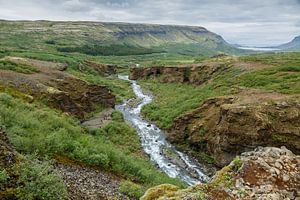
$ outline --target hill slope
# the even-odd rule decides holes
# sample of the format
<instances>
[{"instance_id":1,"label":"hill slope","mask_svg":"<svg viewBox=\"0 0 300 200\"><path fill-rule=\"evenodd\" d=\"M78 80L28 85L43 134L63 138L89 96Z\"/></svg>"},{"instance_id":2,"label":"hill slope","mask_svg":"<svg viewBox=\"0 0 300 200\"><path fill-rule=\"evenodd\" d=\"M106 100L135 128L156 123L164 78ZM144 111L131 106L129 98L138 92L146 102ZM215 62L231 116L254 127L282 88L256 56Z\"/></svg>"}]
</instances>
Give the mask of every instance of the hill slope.
<instances>
[{"instance_id":1,"label":"hill slope","mask_svg":"<svg viewBox=\"0 0 300 200\"><path fill-rule=\"evenodd\" d=\"M126 52L133 54L144 54L162 52L166 52L193 55L213 55L221 53L239 53L241 51L227 43L222 37L209 31L202 27L163 25L133 24L123 23L82 22L62 22L40 21L0 21L0 47L11 50L18 49L33 50L48 50L68 52L76 52L93 55L115 55L123 55L122 52L118 54L116 50ZM101 49L104 45L106 49Z\"/></svg>"},{"instance_id":2,"label":"hill slope","mask_svg":"<svg viewBox=\"0 0 300 200\"><path fill-rule=\"evenodd\" d=\"M296 50L300 51L300 36L295 37L292 41L291 41L287 43L281 45L277 47L280 49L285 50Z\"/></svg>"}]
</instances>

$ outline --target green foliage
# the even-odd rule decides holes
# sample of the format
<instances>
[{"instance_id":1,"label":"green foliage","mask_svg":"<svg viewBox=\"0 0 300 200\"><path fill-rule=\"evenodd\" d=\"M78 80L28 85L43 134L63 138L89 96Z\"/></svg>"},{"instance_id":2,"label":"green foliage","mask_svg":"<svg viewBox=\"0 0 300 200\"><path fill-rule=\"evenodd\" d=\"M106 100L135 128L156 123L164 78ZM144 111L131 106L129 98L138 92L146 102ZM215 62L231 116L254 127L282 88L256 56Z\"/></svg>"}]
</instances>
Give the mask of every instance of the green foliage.
<instances>
[{"instance_id":1,"label":"green foliage","mask_svg":"<svg viewBox=\"0 0 300 200\"><path fill-rule=\"evenodd\" d=\"M14 99L10 96L2 93L0 96L0 123L4 125L7 133L12 143L18 151L24 154L32 154L36 153L39 157L59 155L65 155L75 160L84 162L89 165L96 166L100 166L146 185L151 186L163 183L171 183L182 186L186 185L179 180L170 178L162 172L158 172L156 168L145 158L137 155L136 151L140 145L139 141L133 129L123 122L113 121L103 129L96 132L94 135L88 134L79 126L79 122L67 116L58 113L46 107L32 104L27 104L19 100ZM126 147L131 146L131 149ZM136 138L132 137L134 134ZM128 149L126 152L124 149Z\"/></svg>"},{"instance_id":2,"label":"green foliage","mask_svg":"<svg viewBox=\"0 0 300 200\"><path fill-rule=\"evenodd\" d=\"M173 123L175 118L187 111L194 109L200 106L202 102L208 98L225 94L227 90L222 90L220 87L214 90L209 86L203 87L201 88L190 85L178 83L161 83L157 81L152 81L148 80L146 81L140 81L143 87L150 91L154 94L155 98L153 102L145 106L142 110L142 114L148 118L149 120L154 121L158 124L158 126L164 129L170 129Z\"/></svg>"},{"instance_id":3,"label":"green foliage","mask_svg":"<svg viewBox=\"0 0 300 200\"><path fill-rule=\"evenodd\" d=\"M130 197L133 198L138 199L144 194L146 190L141 186L130 181L123 181L120 186L119 191L124 194L125 194Z\"/></svg>"},{"instance_id":4,"label":"green foliage","mask_svg":"<svg viewBox=\"0 0 300 200\"><path fill-rule=\"evenodd\" d=\"M276 91L281 93L292 94L299 94L300 92L300 62L299 65L295 66L289 66L275 67L268 69L261 70L250 73L243 74L240 78L240 85L247 87L251 87L255 88L271 90Z\"/></svg>"},{"instance_id":5,"label":"green foliage","mask_svg":"<svg viewBox=\"0 0 300 200\"><path fill-rule=\"evenodd\" d=\"M18 64L14 62L6 60L0 60L0 70L8 70L17 72L26 74L30 74L38 72L39 70L34 67L27 65L22 64Z\"/></svg>"},{"instance_id":6,"label":"green foliage","mask_svg":"<svg viewBox=\"0 0 300 200\"><path fill-rule=\"evenodd\" d=\"M6 170L4 169L0 169L0 183L5 183L9 178L9 176Z\"/></svg>"},{"instance_id":7,"label":"green foliage","mask_svg":"<svg viewBox=\"0 0 300 200\"><path fill-rule=\"evenodd\" d=\"M118 122L124 122L123 114L122 113L118 111L114 111L112 114L112 120Z\"/></svg>"},{"instance_id":8,"label":"green foliage","mask_svg":"<svg viewBox=\"0 0 300 200\"><path fill-rule=\"evenodd\" d=\"M244 163L243 162L240 158L240 157L237 156L233 161L234 165L234 169L233 170L237 172L241 170L242 168Z\"/></svg>"},{"instance_id":9,"label":"green foliage","mask_svg":"<svg viewBox=\"0 0 300 200\"><path fill-rule=\"evenodd\" d=\"M76 70L69 70L70 73L86 81L94 84L106 86L109 89L116 95L117 99L117 103L120 103L124 101L122 100L133 98L134 96L130 83L127 82L117 78L117 76L104 77L100 76L96 73L94 73L90 71L86 71L80 72Z\"/></svg>"},{"instance_id":10,"label":"green foliage","mask_svg":"<svg viewBox=\"0 0 300 200\"><path fill-rule=\"evenodd\" d=\"M58 200L67 199L67 191L62 179L58 174L53 171L51 164L47 161L42 162L38 160L32 156L27 157L15 166L14 167L14 171L18 174L17 186L18 184L17 191L17 197L22 200L30 200L41 199Z\"/></svg>"},{"instance_id":11,"label":"green foliage","mask_svg":"<svg viewBox=\"0 0 300 200\"><path fill-rule=\"evenodd\" d=\"M104 56L108 56L112 55L116 56L137 55L149 54L156 53L160 53L162 52L154 49L150 49L142 47L135 46L129 45L122 45L114 44L107 46L99 45L93 44L95 45L86 45L78 47L61 47L57 48L58 51L63 52L76 52L94 56L100 55Z\"/></svg>"}]
</instances>

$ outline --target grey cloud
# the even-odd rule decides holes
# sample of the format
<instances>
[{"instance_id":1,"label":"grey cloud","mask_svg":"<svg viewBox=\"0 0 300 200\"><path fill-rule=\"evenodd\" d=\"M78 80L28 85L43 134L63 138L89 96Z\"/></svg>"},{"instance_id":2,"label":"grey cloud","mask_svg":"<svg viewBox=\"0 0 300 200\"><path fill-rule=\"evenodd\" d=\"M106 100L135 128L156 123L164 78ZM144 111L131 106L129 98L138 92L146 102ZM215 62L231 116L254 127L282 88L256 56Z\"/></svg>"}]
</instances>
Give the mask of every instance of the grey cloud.
<instances>
[{"instance_id":1,"label":"grey cloud","mask_svg":"<svg viewBox=\"0 0 300 200\"><path fill-rule=\"evenodd\" d=\"M140 23L178 24L185 25L194 25L203 26L221 35L230 42L251 45L271 45L285 42L297 35L300 35L300 0L230 0L130 0L46 0L42 1L36 0L0 0L0 18L5 19L37 19L60 20L86 20L109 21L118 21Z\"/></svg>"}]
</instances>

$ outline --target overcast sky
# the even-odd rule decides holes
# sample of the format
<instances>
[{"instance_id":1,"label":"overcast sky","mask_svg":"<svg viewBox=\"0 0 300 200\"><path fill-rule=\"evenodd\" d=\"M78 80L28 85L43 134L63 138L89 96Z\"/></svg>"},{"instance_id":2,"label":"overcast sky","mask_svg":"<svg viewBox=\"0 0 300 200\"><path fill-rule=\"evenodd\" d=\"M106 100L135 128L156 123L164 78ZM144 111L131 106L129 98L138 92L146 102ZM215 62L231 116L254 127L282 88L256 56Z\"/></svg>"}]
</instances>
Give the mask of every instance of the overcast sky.
<instances>
[{"instance_id":1,"label":"overcast sky","mask_svg":"<svg viewBox=\"0 0 300 200\"><path fill-rule=\"evenodd\" d=\"M223 36L228 42L237 44L262 46L280 44L288 41L300 34L300 0L0 0L0 19L19 20L36 20L40 19L51 20L76 20L109 21L166 24L174 24L202 26Z\"/></svg>"}]
</instances>

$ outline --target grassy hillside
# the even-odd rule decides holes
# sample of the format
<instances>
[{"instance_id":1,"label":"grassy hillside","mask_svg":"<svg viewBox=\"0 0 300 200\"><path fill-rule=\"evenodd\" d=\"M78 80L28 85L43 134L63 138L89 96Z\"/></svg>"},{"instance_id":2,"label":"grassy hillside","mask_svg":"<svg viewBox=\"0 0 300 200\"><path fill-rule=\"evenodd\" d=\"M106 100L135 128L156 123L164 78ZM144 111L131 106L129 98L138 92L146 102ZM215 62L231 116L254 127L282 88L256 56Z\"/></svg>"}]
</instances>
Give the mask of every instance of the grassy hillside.
<instances>
[{"instance_id":1,"label":"grassy hillside","mask_svg":"<svg viewBox=\"0 0 300 200\"><path fill-rule=\"evenodd\" d=\"M141 55L155 53L173 53L187 55L213 55L221 53L239 53L243 50L239 50L225 42L222 37L209 31L202 27L176 26L166 25L155 25L137 24L115 23L87 22L73 22L27 21L0 21L0 45L3 50L29 50L55 52L76 52L84 54L101 56L114 55Z\"/></svg>"},{"instance_id":2,"label":"grassy hillside","mask_svg":"<svg viewBox=\"0 0 300 200\"><path fill-rule=\"evenodd\" d=\"M240 88L251 88L260 89L287 94L300 94L300 53L267 53L240 57L239 60L245 62L251 62L253 66L256 63L271 65L267 68L251 70L245 70L237 64L235 67L231 67L224 71L212 80L200 86L196 86L179 83L163 83L158 80L153 80L149 79L140 81L140 82L144 88L149 90L154 94L155 98L154 102L145 106L142 110L142 113L149 119L156 122L161 127L165 129L171 128L175 118L184 113L200 106L201 103L208 98L222 95L233 94Z\"/></svg>"}]
</instances>

